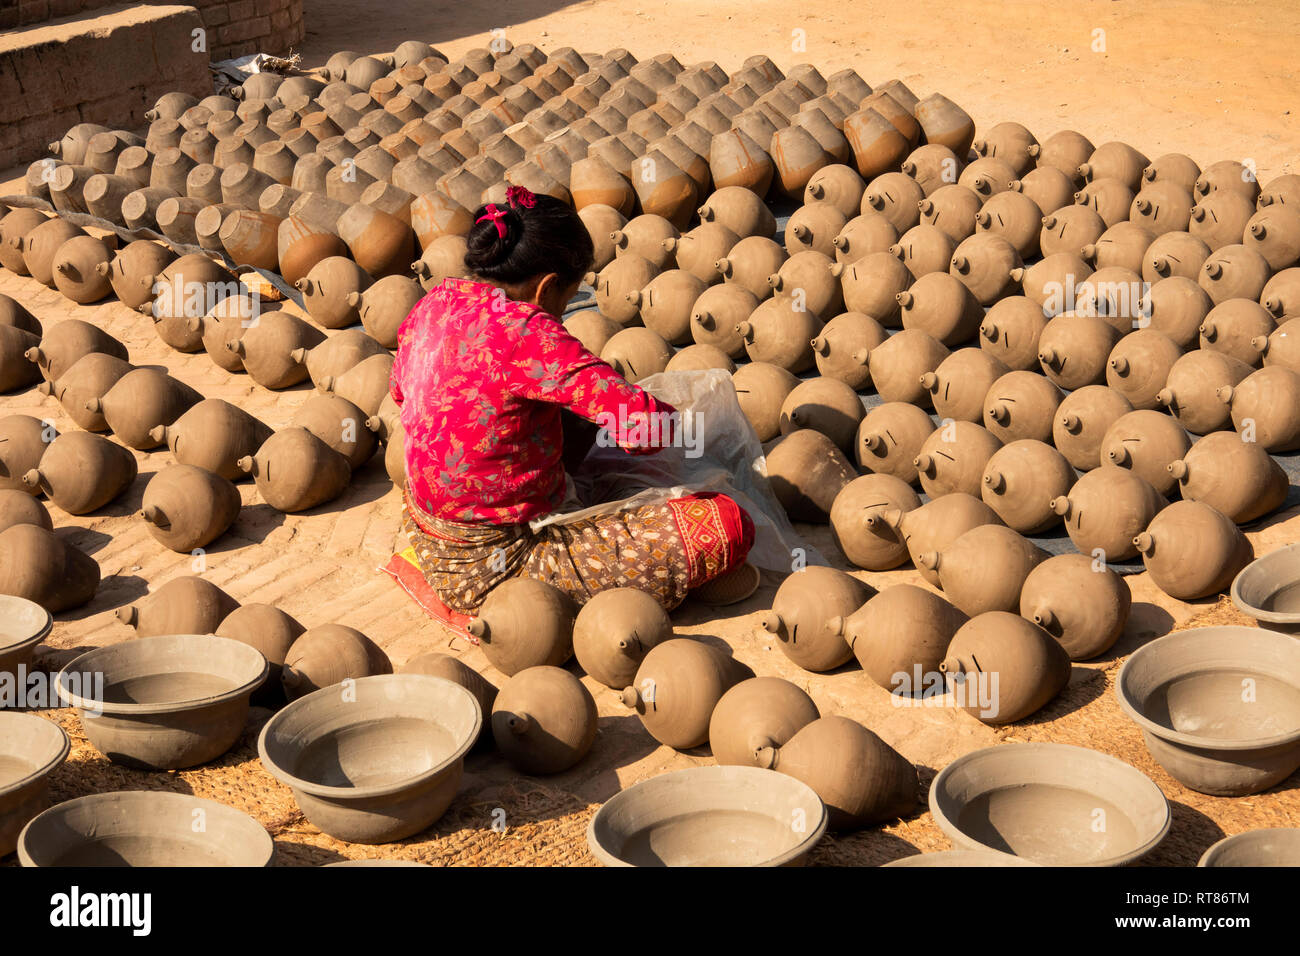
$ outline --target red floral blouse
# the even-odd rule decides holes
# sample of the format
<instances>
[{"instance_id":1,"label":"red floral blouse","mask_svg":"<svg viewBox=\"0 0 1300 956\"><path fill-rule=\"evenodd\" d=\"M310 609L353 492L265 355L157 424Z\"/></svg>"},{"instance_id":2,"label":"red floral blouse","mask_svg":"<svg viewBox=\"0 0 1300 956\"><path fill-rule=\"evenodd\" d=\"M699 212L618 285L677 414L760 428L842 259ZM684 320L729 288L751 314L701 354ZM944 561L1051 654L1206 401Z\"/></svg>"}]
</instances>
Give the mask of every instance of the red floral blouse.
<instances>
[{"instance_id":1,"label":"red floral blouse","mask_svg":"<svg viewBox=\"0 0 1300 956\"><path fill-rule=\"evenodd\" d=\"M446 521L517 524L554 512L564 498L560 407L610 428L610 437L632 453L651 453L671 440L672 432L646 423L663 421L674 409L627 381L574 338L555 317L531 305L512 301L493 285L449 278L419 301L400 328L389 390L400 408L405 438L407 492L422 509Z\"/></svg>"}]
</instances>

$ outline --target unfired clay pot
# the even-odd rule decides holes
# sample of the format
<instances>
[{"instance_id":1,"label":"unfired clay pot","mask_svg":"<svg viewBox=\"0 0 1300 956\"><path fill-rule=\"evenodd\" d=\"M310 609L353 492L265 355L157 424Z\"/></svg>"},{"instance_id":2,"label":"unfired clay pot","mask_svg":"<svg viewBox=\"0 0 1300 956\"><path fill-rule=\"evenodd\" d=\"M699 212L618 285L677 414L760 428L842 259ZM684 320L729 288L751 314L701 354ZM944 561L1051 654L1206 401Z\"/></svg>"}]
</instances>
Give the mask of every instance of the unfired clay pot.
<instances>
[{"instance_id":1,"label":"unfired clay pot","mask_svg":"<svg viewBox=\"0 0 1300 956\"><path fill-rule=\"evenodd\" d=\"M512 676L502 686L494 702L491 715L492 732L498 750L517 770L534 775L558 773L571 767L583 758L589 750L597 734L596 706L591 694L578 678L562 668L544 665L526 668Z\"/></svg>"},{"instance_id":2,"label":"unfired clay pot","mask_svg":"<svg viewBox=\"0 0 1300 956\"><path fill-rule=\"evenodd\" d=\"M855 447L856 460L863 469L879 474L888 474L914 485L920 484L916 461L922 446L935 429L935 422L923 409L906 402L885 402L870 411L859 426Z\"/></svg>"},{"instance_id":3,"label":"unfired clay pot","mask_svg":"<svg viewBox=\"0 0 1300 956\"><path fill-rule=\"evenodd\" d=\"M950 678L961 707L985 723L997 725L1015 722L1042 708L1065 687L1071 672L1069 658L1062 646L1039 626L1013 613L995 610L974 617L956 632L940 670Z\"/></svg>"},{"instance_id":4,"label":"unfired clay pot","mask_svg":"<svg viewBox=\"0 0 1300 956\"><path fill-rule=\"evenodd\" d=\"M1095 750L1053 743L1015 743L990 747L964 755L942 769L930 786L929 804L936 822L958 848L1002 851L1048 866L1120 866L1130 864L1151 852L1167 834L1172 820L1168 802L1154 782L1126 763Z\"/></svg>"},{"instance_id":5,"label":"unfired clay pot","mask_svg":"<svg viewBox=\"0 0 1300 956\"><path fill-rule=\"evenodd\" d=\"M944 423L926 438L914 462L923 489L932 499L955 492L976 496L980 494L982 474L989 459L1003 443L996 436L982 426L967 421L950 421Z\"/></svg>"},{"instance_id":6,"label":"unfired clay pot","mask_svg":"<svg viewBox=\"0 0 1300 956\"><path fill-rule=\"evenodd\" d=\"M981 480L980 496L1009 527L1023 534L1036 534L1060 523L1060 517L1051 510L1050 501L1068 493L1076 478L1073 468L1062 454L1045 442L1033 439L1010 441L993 453L986 464Z\"/></svg>"},{"instance_id":7,"label":"unfired clay pot","mask_svg":"<svg viewBox=\"0 0 1300 956\"><path fill-rule=\"evenodd\" d=\"M814 429L800 429L783 437L766 455L766 468L773 492L793 520L825 523L837 494L856 474L854 467L830 438Z\"/></svg>"},{"instance_id":8,"label":"unfired clay pot","mask_svg":"<svg viewBox=\"0 0 1300 956\"><path fill-rule=\"evenodd\" d=\"M1031 620L1057 639L1072 660L1085 660L1096 657L1110 649L1124 630L1131 606L1131 592L1124 578L1090 556L1078 554L1062 554L1048 558L1030 572L1021 591L1019 610L1022 616Z\"/></svg>"},{"instance_id":9,"label":"unfired clay pot","mask_svg":"<svg viewBox=\"0 0 1300 956\"><path fill-rule=\"evenodd\" d=\"M850 575L828 567L809 566L786 578L775 595L772 609L762 619L762 627L775 637L781 650L800 667L816 672L830 671L846 662L853 654L844 637L844 620L874 595L874 590Z\"/></svg>"},{"instance_id":10,"label":"unfired clay pot","mask_svg":"<svg viewBox=\"0 0 1300 956\"><path fill-rule=\"evenodd\" d=\"M1161 412L1140 410L1125 414L1114 422L1103 437L1100 450L1103 461L1132 471L1146 480L1162 495L1169 495L1177 482L1168 467L1170 463L1183 457L1191 447L1191 440L1178 422Z\"/></svg>"},{"instance_id":11,"label":"unfired clay pot","mask_svg":"<svg viewBox=\"0 0 1300 956\"><path fill-rule=\"evenodd\" d=\"M889 570L907 561L909 556L905 545L882 519L883 512L890 507L903 513L920 507L920 499L908 483L892 474L867 474L852 480L836 495L830 514L832 535L848 560L858 567L876 571Z\"/></svg>"},{"instance_id":12,"label":"unfired clay pot","mask_svg":"<svg viewBox=\"0 0 1300 956\"><path fill-rule=\"evenodd\" d=\"M336 839L369 844L392 842L422 831L442 816L460 788L464 756L477 737L484 718L474 694L450 680L418 674L359 677L351 686L346 700L337 688L326 688L298 699L277 713L264 725L258 740L258 755L267 771L292 789L297 803L310 822Z\"/></svg>"},{"instance_id":13,"label":"unfired clay pot","mask_svg":"<svg viewBox=\"0 0 1300 956\"><path fill-rule=\"evenodd\" d=\"M736 684L722 696L710 717L709 740L714 757L720 765L760 766L760 756L766 748L780 748L800 729L821 716L813 700L796 685L784 679L772 677L755 677Z\"/></svg>"},{"instance_id":14,"label":"unfired clay pot","mask_svg":"<svg viewBox=\"0 0 1300 956\"><path fill-rule=\"evenodd\" d=\"M759 441L766 442L780 434L780 412L786 397L799 383L798 378L784 368L768 363L754 361L744 364L732 376L740 409L754 429Z\"/></svg>"},{"instance_id":15,"label":"unfired clay pot","mask_svg":"<svg viewBox=\"0 0 1300 956\"><path fill-rule=\"evenodd\" d=\"M1149 482L1131 470L1107 464L1082 475L1067 495L1052 500L1052 509L1064 518L1067 532L1078 550L1103 562L1121 562L1136 557L1138 552L1133 540L1169 502Z\"/></svg>"},{"instance_id":16,"label":"unfired clay pot","mask_svg":"<svg viewBox=\"0 0 1300 956\"><path fill-rule=\"evenodd\" d=\"M1032 570L1046 558L1047 554L1011 528L991 524L976 527L964 533L943 550L923 553L919 557L920 563L938 575L946 597L963 613L974 616L991 611L1018 611L1023 582Z\"/></svg>"},{"instance_id":17,"label":"unfired clay pot","mask_svg":"<svg viewBox=\"0 0 1300 956\"><path fill-rule=\"evenodd\" d=\"M686 750L703 744L708 740L709 719L719 700L732 685L754 676L752 671L711 645L688 638L673 638L652 648L639 667L633 683L623 690L622 697L624 704L636 712L647 732L661 743L679 750Z\"/></svg>"},{"instance_id":18,"label":"unfired clay pot","mask_svg":"<svg viewBox=\"0 0 1300 956\"><path fill-rule=\"evenodd\" d=\"M1101 464L1101 442L1114 421L1134 410L1127 399L1118 392L1103 385L1089 385L1068 394L1061 402L1053 421L1053 443L1073 467L1082 471L1094 469Z\"/></svg>"},{"instance_id":19,"label":"unfired clay pot","mask_svg":"<svg viewBox=\"0 0 1300 956\"><path fill-rule=\"evenodd\" d=\"M250 695L265 681L269 667L259 651L247 645L210 635L181 633L141 638L91 650L73 660L58 674L58 686L65 699L81 711L83 729L91 743L111 760L131 766L157 770L178 769L205 763L226 752L238 740L247 719ZM103 700L91 692L98 674L103 676Z\"/></svg>"},{"instance_id":20,"label":"unfired clay pot","mask_svg":"<svg viewBox=\"0 0 1300 956\"><path fill-rule=\"evenodd\" d=\"M561 666L572 654L572 635L577 609L570 598L551 585L535 579L519 577L507 580L491 591L468 628L470 634L478 639L489 662L508 677L528 667L544 665Z\"/></svg>"},{"instance_id":21,"label":"unfired clay pot","mask_svg":"<svg viewBox=\"0 0 1300 956\"><path fill-rule=\"evenodd\" d=\"M997 514L980 500L962 492L953 492L925 503L922 507L906 512L886 508L881 516L906 545L917 569L927 581L938 587L940 583L938 573L918 561L920 555L929 552L941 551L967 531L980 525L998 523Z\"/></svg>"},{"instance_id":22,"label":"unfired clay pot","mask_svg":"<svg viewBox=\"0 0 1300 956\"><path fill-rule=\"evenodd\" d=\"M1054 418L1063 396L1051 381L1030 371L1010 371L993 382L984 398L982 419L985 427L1002 442L1027 440L1050 441Z\"/></svg>"},{"instance_id":23,"label":"unfired clay pot","mask_svg":"<svg viewBox=\"0 0 1300 956\"><path fill-rule=\"evenodd\" d=\"M854 654L867 674L879 685L897 695L919 698L924 695L926 675L936 675L954 634L967 620L967 616L941 597L926 589L911 584L901 584L885 588L846 620L846 634Z\"/></svg>"},{"instance_id":24,"label":"unfired clay pot","mask_svg":"<svg viewBox=\"0 0 1300 956\"><path fill-rule=\"evenodd\" d=\"M1220 796L1240 796L1265 790L1290 776L1300 764L1300 664L1294 637L1258 628L1234 627L1204 627L1176 632L1143 645L1124 662L1114 686L1122 709L1141 729L1152 758L1181 783L1197 791ZM1233 648L1230 660L1224 661L1224 646Z\"/></svg>"},{"instance_id":25,"label":"unfired clay pot","mask_svg":"<svg viewBox=\"0 0 1300 956\"><path fill-rule=\"evenodd\" d=\"M1215 432L1196 441L1183 458L1170 463L1167 468L1177 481L1183 499L1209 505L1238 524L1247 524L1280 507L1286 499L1289 488L1288 478L1281 466L1256 443L1243 441L1240 435L1229 432Z\"/></svg>"},{"instance_id":26,"label":"unfired clay pot","mask_svg":"<svg viewBox=\"0 0 1300 956\"><path fill-rule=\"evenodd\" d=\"M573 634L574 655L587 673L602 684L620 690L632 683L641 661L651 648L674 635L671 621L661 605L647 592L625 587L598 592L579 611L574 621Z\"/></svg>"},{"instance_id":27,"label":"unfired clay pot","mask_svg":"<svg viewBox=\"0 0 1300 956\"><path fill-rule=\"evenodd\" d=\"M1154 517L1145 531L1135 536L1134 543L1153 582L1167 594L1180 600L1193 600L1226 590L1235 576L1254 559L1253 549L1248 540L1230 519L1207 504L1194 501L1179 501L1171 504Z\"/></svg>"},{"instance_id":28,"label":"unfired clay pot","mask_svg":"<svg viewBox=\"0 0 1300 956\"><path fill-rule=\"evenodd\" d=\"M0 594L20 597L38 604L51 614L86 604L93 598L100 581L100 568L95 560L42 526L29 524L16 524L0 532Z\"/></svg>"}]
</instances>

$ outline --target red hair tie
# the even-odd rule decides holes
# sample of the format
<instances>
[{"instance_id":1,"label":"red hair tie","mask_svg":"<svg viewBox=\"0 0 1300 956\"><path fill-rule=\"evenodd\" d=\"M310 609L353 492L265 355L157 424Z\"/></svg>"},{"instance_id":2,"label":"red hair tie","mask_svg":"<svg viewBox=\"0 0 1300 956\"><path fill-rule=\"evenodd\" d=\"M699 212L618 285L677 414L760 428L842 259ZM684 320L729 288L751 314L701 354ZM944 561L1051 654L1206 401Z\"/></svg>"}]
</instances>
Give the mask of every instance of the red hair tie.
<instances>
[{"instance_id":1,"label":"red hair tie","mask_svg":"<svg viewBox=\"0 0 1300 956\"><path fill-rule=\"evenodd\" d=\"M504 220L506 215L506 211L497 207L495 204L488 204L485 208L485 214L476 220L476 224L491 220L495 225L500 238L504 239L507 235L507 231Z\"/></svg>"},{"instance_id":2,"label":"red hair tie","mask_svg":"<svg viewBox=\"0 0 1300 956\"><path fill-rule=\"evenodd\" d=\"M512 185L507 189L507 200L510 205L526 208L533 208L536 202L536 198L534 194L524 186Z\"/></svg>"}]
</instances>

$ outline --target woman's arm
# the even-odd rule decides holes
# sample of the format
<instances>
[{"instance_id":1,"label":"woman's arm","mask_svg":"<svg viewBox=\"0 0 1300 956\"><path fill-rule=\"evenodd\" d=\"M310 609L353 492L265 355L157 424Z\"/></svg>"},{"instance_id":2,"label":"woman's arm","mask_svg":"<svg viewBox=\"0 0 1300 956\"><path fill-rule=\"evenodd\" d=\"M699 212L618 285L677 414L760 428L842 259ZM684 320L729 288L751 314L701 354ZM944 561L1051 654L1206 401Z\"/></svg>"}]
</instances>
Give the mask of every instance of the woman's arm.
<instances>
[{"instance_id":1,"label":"woman's arm","mask_svg":"<svg viewBox=\"0 0 1300 956\"><path fill-rule=\"evenodd\" d=\"M509 386L514 393L526 398L563 405L578 415L601 426L619 446L635 453L649 453L672 444L676 436L678 416L673 406L656 399L643 389L627 381L610 366L589 351L556 320L544 314L539 314L530 319L508 365Z\"/></svg>"}]
</instances>

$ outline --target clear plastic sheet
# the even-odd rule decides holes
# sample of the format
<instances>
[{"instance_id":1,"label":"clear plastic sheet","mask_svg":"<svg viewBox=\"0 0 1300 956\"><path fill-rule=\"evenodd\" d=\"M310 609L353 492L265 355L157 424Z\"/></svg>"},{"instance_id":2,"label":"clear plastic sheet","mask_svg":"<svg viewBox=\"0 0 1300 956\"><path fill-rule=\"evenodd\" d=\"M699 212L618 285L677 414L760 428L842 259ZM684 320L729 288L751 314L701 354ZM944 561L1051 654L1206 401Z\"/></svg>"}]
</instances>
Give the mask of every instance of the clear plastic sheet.
<instances>
[{"instance_id":1,"label":"clear plastic sheet","mask_svg":"<svg viewBox=\"0 0 1300 956\"><path fill-rule=\"evenodd\" d=\"M755 525L755 542L749 559L757 568L788 574L797 555L808 564L827 564L818 551L801 540L772 491L766 474L764 454L755 432L739 407L731 377L724 370L662 372L638 383L656 397L673 405L682 415L682 441L653 455L630 455L615 447L595 446L574 477L575 503L585 507L554 513L532 523L534 528L559 524L678 497L693 492L713 491L729 495L749 514Z\"/></svg>"}]
</instances>

